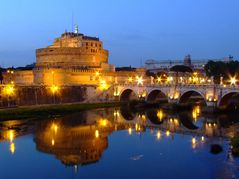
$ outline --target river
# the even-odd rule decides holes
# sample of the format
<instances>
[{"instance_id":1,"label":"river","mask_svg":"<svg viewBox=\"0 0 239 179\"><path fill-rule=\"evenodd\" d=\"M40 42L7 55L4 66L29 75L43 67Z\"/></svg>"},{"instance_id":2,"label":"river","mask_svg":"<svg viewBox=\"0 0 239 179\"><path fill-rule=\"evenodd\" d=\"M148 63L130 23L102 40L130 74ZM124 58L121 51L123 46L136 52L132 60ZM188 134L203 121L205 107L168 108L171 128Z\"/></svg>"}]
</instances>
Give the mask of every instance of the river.
<instances>
[{"instance_id":1,"label":"river","mask_svg":"<svg viewBox=\"0 0 239 179\"><path fill-rule=\"evenodd\" d=\"M226 116L210 117L201 115L201 110L199 106L195 106L192 111L171 114L166 112L161 109L153 109L145 111L133 112L125 108L112 108L92 110L78 113L63 117L55 116L54 118L43 120L19 120L0 122L0 176L5 179L26 178L36 179L75 178L180 178L197 178L201 179L214 178L239 178L239 159L234 157L231 153L230 146L230 138L236 135L239 123L236 116ZM219 145L223 151L216 153L211 151L211 147L215 144Z\"/></svg>"}]
</instances>

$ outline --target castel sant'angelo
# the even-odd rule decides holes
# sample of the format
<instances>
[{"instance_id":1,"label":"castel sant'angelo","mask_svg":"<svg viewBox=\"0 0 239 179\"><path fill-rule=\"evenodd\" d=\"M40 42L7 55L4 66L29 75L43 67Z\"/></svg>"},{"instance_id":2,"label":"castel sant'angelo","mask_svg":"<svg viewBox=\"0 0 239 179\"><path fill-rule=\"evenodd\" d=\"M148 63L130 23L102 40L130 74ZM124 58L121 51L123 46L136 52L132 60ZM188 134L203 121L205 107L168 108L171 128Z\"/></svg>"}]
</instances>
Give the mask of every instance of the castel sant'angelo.
<instances>
[{"instance_id":1,"label":"castel sant'angelo","mask_svg":"<svg viewBox=\"0 0 239 179\"><path fill-rule=\"evenodd\" d=\"M32 69L7 70L3 75L3 83L0 87L1 88L0 101L0 107L15 105L28 105L41 104L58 103L79 102L93 100L91 99L98 100L101 98L106 100L115 98L112 96L104 96L103 92L113 90L112 88L114 84L126 84L135 82L138 76L143 77L145 74L145 70L141 68L131 69L127 71L121 70L116 70L115 66L108 63L109 51L103 48L103 43L99 38L87 36L78 32L78 26L76 26L74 32L65 32L58 38L56 38L52 45L45 48L36 49L36 62L34 68ZM109 93L113 95L114 91Z\"/></svg>"},{"instance_id":2,"label":"castel sant'angelo","mask_svg":"<svg viewBox=\"0 0 239 179\"><path fill-rule=\"evenodd\" d=\"M116 83L125 82L129 77L133 77L141 74L145 72L141 69L136 69L134 72L124 71L115 72L115 66L108 63L108 50L103 48L103 42L99 38L87 36L83 34L78 32L78 27L76 26L74 32L66 32L61 35L61 37L55 39L53 44L45 48L41 48L36 50L36 64L33 70L27 71L16 71L12 79L16 84L23 85L92 85L97 85L101 83L105 83L109 85Z\"/></svg>"}]
</instances>

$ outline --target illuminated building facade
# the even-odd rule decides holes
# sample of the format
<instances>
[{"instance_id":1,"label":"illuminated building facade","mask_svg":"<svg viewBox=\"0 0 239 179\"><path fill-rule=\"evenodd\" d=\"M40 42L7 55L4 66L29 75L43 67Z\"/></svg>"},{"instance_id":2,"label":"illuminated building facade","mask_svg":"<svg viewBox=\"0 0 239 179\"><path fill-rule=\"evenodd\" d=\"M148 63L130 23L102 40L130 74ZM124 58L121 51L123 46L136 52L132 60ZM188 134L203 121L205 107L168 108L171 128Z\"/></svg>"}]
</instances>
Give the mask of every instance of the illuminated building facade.
<instances>
[{"instance_id":1,"label":"illuminated building facade","mask_svg":"<svg viewBox=\"0 0 239 179\"><path fill-rule=\"evenodd\" d=\"M103 42L99 38L87 36L79 32L77 27L74 32L66 32L61 35L61 37L55 39L52 45L45 48L41 48L36 50L36 64L33 70L18 71L14 71L14 74L9 74L4 74L4 83L6 84L12 81L17 85L24 85L28 86L33 85L42 85L47 86L56 85L60 86L65 85L69 86L82 85L94 85L98 86L102 84L102 83L110 85L120 83L124 83L130 78L136 78L136 76L141 76L145 74L145 69L137 69L134 71L115 71L115 66L108 63L108 50L103 48Z\"/></svg>"}]
</instances>

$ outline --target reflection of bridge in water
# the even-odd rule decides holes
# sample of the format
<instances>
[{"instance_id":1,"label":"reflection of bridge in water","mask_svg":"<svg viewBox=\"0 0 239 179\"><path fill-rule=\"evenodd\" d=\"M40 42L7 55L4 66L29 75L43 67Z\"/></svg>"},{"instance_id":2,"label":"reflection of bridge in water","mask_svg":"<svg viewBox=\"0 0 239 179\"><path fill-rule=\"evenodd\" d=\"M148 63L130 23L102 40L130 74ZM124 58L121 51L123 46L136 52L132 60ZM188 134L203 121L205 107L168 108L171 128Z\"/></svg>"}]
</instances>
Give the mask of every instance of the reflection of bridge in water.
<instances>
[{"instance_id":1,"label":"reflection of bridge in water","mask_svg":"<svg viewBox=\"0 0 239 179\"><path fill-rule=\"evenodd\" d=\"M223 130L219 121L215 120L206 119L199 116L199 113L197 113L197 107L193 110L191 115L185 112L180 114L176 115L165 114L162 110L150 110L145 113L141 114L134 114L129 111L120 112L116 111L114 114L115 121L119 124L128 124L132 129L135 128L136 132L138 128L148 128L161 130L167 133L178 133L191 135L195 136L214 137L229 137L229 134Z\"/></svg>"},{"instance_id":2,"label":"reflection of bridge in water","mask_svg":"<svg viewBox=\"0 0 239 179\"><path fill-rule=\"evenodd\" d=\"M32 121L30 121L29 130L27 128L27 124L25 121L21 127L21 123L1 123L5 130L1 134L1 140L10 140L10 151L13 155L16 150L14 140L22 135L34 133L36 146L39 151L53 155L65 165L75 166L78 165L85 165L99 161L103 153L108 147L108 137L112 132L122 130L127 130L129 134L136 133L144 133L148 128L154 132L153 137L159 140L162 136L174 136L175 133L183 134L192 136L192 142L195 144L199 139L205 141L209 140L214 137L227 137L233 135L233 130L229 131L223 128L223 126L220 121L216 120L205 119L200 117L200 110L197 106L191 113L184 113L177 115L166 114L161 109L153 109L139 114L128 111L124 108L108 109L102 109L85 112L60 119L56 119L52 121L47 120L43 121L35 121L34 126ZM20 148L21 146L16 147Z\"/></svg>"}]
</instances>

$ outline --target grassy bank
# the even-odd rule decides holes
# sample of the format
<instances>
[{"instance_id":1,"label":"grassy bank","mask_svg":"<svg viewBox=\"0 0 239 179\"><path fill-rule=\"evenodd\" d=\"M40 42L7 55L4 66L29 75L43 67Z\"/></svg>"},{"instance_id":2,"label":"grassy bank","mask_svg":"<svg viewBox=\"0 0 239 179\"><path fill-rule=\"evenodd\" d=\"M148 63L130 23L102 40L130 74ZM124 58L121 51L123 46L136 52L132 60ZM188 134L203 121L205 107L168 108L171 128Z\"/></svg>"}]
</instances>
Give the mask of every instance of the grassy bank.
<instances>
[{"instance_id":1,"label":"grassy bank","mask_svg":"<svg viewBox=\"0 0 239 179\"><path fill-rule=\"evenodd\" d=\"M0 111L0 121L9 120L23 119L38 118L46 118L61 115L59 116L73 113L92 109L103 108L120 106L122 104L118 102L111 102L109 103L91 103L87 104L83 103L73 104L67 104L51 105L47 105L31 106L14 108L2 109Z\"/></svg>"}]
</instances>

